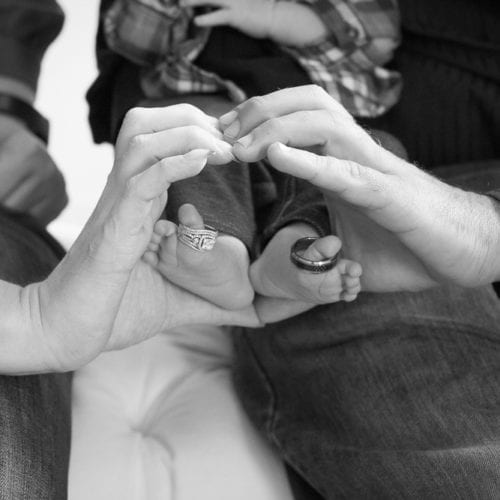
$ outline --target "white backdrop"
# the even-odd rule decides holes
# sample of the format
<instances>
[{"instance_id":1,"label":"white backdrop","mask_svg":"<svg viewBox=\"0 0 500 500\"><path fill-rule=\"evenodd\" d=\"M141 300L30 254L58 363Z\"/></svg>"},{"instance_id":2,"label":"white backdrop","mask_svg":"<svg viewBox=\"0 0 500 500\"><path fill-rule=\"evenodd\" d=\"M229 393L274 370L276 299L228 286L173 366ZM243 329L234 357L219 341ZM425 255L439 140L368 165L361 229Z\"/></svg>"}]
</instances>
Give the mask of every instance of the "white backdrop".
<instances>
[{"instance_id":1,"label":"white backdrop","mask_svg":"<svg viewBox=\"0 0 500 500\"><path fill-rule=\"evenodd\" d=\"M43 65L37 101L37 107L50 119L51 129L50 150L65 177L70 201L68 206L58 219L52 223L49 229L67 247L75 238L91 212L103 187L112 162L112 151L110 145L96 146L92 141L87 119L88 109L85 99L85 93L96 74L96 66L94 52L94 40L97 26L98 0L58 0L66 14L66 22L62 33L49 50Z\"/></svg>"}]
</instances>

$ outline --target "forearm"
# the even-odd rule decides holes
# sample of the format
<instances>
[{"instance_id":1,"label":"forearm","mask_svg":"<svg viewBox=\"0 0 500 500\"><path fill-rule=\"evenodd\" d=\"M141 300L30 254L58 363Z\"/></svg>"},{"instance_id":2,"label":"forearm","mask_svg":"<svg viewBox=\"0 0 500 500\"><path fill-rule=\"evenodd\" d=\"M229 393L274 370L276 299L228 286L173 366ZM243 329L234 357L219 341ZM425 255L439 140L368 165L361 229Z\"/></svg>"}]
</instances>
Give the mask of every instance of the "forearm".
<instances>
[{"instance_id":1,"label":"forearm","mask_svg":"<svg viewBox=\"0 0 500 500\"><path fill-rule=\"evenodd\" d=\"M286 1L276 1L272 7L272 12L269 31L269 38L279 45L285 45L295 47L300 47L309 45L319 40L327 35L327 31L326 27L317 14L308 6L303 4Z\"/></svg>"}]
</instances>

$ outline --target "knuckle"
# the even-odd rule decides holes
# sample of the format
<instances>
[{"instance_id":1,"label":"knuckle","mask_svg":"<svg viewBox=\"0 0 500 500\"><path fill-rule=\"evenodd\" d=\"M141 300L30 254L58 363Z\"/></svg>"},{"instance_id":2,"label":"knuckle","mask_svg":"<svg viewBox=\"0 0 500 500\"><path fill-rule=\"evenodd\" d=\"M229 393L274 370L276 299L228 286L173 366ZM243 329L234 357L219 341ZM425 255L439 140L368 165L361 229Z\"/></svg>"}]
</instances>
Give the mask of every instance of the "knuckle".
<instances>
[{"instance_id":1,"label":"knuckle","mask_svg":"<svg viewBox=\"0 0 500 500\"><path fill-rule=\"evenodd\" d=\"M315 168L316 173L316 177L322 170L328 168L329 162L327 157L320 155L313 155L313 160L315 164L316 170Z\"/></svg>"},{"instance_id":2,"label":"knuckle","mask_svg":"<svg viewBox=\"0 0 500 500\"><path fill-rule=\"evenodd\" d=\"M345 160L345 166L347 171L350 176L356 179L362 179L366 181L368 177L368 176L365 170L357 163L353 161L349 160Z\"/></svg>"},{"instance_id":3,"label":"knuckle","mask_svg":"<svg viewBox=\"0 0 500 500\"><path fill-rule=\"evenodd\" d=\"M255 96L247 100L246 107L249 112L257 113L266 117L267 107L267 99L263 96Z\"/></svg>"},{"instance_id":4,"label":"knuckle","mask_svg":"<svg viewBox=\"0 0 500 500\"><path fill-rule=\"evenodd\" d=\"M206 139L207 136L205 131L197 125L189 125L185 127L186 134L188 141L192 142L193 141L197 142L201 142Z\"/></svg>"},{"instance_id":5,"label":"knuckle","mask_svg":"<svg viewBox=\"0 0 500 500\"><path fill-rule=\"evenodd\" d=\"M135 107L128 110L124 118L123 125L125 127L136 126L141 124L144 118L146 108L139 107Z\"/></svg>"},{"instance_id":6,"label":"knuckle","mask_svg":"<svg viewBox=\"0 0 500 500\"><path fill-rule=\"evenodd\" d=\"M125 186L125 190L126 194L130 196L135 194L137 190L138 179L138 175L132 177L127 180Z\"/></svg>"},{"instance_id":7,"label":"knuckle","mask_svg":"<svg viewBox=\"0 0 500 500\"><path fill-rule=\"evenodd\" d=\"M144 134L138 134L130 138L129 143L129 150L134 151L140 151L138 152L145 150L147 147L147 136Z\"/></svg>"},{"instance_id":8,"label":"knuckle","mask_svg":"<svg viewBox=\"0 0 500 500\"><path fill-rule=\"evenodd\" d=\"M200 109L193 105L188 103L182 103L177 105L178 107L178 111L184 115L187 119L197 120L201 119L204 115L203 111L200 110Z\"/></svg>"},{"instance_id":9,"label":"knuckle","mask_svg":"<svg viewBox=\"0 0 500 500\"><path fill-rule=\"evenodd\" d=\"M313 97L320 99L324 99L326 97L330 97L328 93L320 86L316 84L311 84L306 87Z\"/></svg>"},{"instance_id":10,"label":"knuckle","mask_svg":"<svg viewBox=\"0 0 500 500\"><path fill-rule=\"evenodd\" d=\"M284 129L282 119L275 117L269 119L262 125L261 129L263 136L276 136L276 135L280 136Z\"/></svg>"}]
</instances>

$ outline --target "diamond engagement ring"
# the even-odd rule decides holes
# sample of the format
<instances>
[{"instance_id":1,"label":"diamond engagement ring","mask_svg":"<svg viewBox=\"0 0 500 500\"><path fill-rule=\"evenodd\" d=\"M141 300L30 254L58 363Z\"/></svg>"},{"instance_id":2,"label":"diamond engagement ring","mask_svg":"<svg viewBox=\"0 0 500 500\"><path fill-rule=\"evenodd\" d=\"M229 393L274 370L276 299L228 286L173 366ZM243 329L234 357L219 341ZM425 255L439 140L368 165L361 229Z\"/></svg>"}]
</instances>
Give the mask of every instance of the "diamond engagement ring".
<instances>
[{"instance_id":1,"label":"diamond engagement ring","mask_svg":"<svg viewBox=\"0 0 500 500\"><path fill-rule=\"evenodd\" d=\"M303 257L304 251L315 241L320 238L316 237L305 237L297 240L293 245L290 252L290 259L295 266L313 273L321 273L326 272L334 268L337 262L338 254L330 258L316 261Z\"/></svg>"},{"instance_id":2,"label":"diamond engagement ring","mask_svg":"<svg viewBox=\"0 0 500 500\"><path fill-rule=\"evenodd\" d=\"M197 251L209 251L213 249L219 232L214 228L208 225L203 229L194 229L183 224L179 224L177 230L177 237L182 243Z\"/></svg>"}]
</instances>

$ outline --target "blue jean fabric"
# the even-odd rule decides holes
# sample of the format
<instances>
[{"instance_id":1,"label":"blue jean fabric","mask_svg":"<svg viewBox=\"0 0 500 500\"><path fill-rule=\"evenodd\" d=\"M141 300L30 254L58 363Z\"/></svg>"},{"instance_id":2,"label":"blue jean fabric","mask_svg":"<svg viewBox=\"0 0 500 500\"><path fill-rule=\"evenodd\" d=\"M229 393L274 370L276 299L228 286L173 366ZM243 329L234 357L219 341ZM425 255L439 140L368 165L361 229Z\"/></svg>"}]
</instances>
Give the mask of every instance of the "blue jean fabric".
<instances>
[{"instance_id":1,"label":"blue jean fabric","mask_svg":"<svg viewBox=\"0 0 500 500\"><path fill-rule=\"evenodd\" d=\"M67 476L69 460L70 432L71 374L45 374L30 376L0 376L0 499L5 500L58 500L67 498ZM0 214L0 279L23 285L44 279L57 264L63 252L54 240L27 217L14 215L2 210Z\"/></svg>"},{"instance_id":2,"label":"blue jean fabric","mask_svg":"<svg viewBox=\"0 0 500 500\"><path fill-rule=\"evenodd\" d=\"M319 307L295 318L257 330L238 330L235 339L237 356L235 379L240 396L249 414L260 429L279 450L290 469L293 486L297 499L378 498L387 499L500 498L500 304L491 287L472 290L443 288L421 293L362 294L357 301Z\"/></svg>"}]
</instances>

